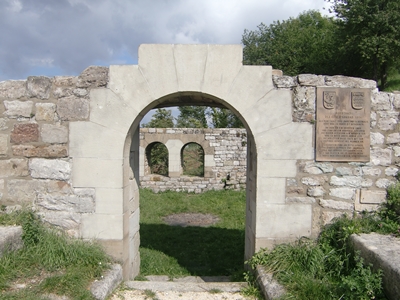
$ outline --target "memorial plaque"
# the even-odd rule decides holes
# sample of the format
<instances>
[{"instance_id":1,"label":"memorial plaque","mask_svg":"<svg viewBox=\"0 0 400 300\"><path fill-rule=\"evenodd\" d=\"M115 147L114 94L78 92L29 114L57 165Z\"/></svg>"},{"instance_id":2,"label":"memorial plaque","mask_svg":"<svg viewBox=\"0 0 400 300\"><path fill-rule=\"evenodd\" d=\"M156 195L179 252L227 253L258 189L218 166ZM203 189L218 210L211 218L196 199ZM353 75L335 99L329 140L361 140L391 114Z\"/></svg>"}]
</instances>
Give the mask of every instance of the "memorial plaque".
<instances>
[{"instance_id":1,"label":"memorial plaque","mask_svg":"<svg viewBox=\"0 0 400 300\"><path fill-rule=\"evenodd\" d=\"M324 87L317 87L317 94L316 129L316 161L346 161L365 162L370 161L370 89L364 89L336 88Z\"/></svg>"}]
</instances>

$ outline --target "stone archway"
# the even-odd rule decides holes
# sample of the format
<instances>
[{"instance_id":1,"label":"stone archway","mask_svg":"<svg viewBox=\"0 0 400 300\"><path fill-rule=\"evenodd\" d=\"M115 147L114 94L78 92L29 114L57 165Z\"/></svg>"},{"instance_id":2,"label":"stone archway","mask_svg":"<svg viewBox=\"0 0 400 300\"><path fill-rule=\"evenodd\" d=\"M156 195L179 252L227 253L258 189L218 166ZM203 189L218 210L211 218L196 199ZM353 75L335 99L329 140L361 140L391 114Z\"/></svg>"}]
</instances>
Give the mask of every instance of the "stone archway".
<instances>
[{"instance_id":1,"label":"stone archway","mask_svg":"<svg viewBox=\"0 0 400 300\"><path fill-rule=\"evenodd\" d=\"M272 82L272 66L242 66L242 46L236 45L140 45L138 65L110 66L108 87L91 90L90 98L90 121L70 122L70 150L73 163L73 187L95 188L96 212L82 216L81 234L83 238L96 238L103 243L108 251L123 262L125 279L133 278L138 272L140 263L139 249L139 194L138 189L139 167L139 122L150 109L160 106L187 104L224 105L240 116L248 132L248 153L245 257L250 257L257 249L292 240L299 236L311 235L312 208L310 204L285 202L286 178L295 177L297 169L296 161L300 159L313 159L312 136L312 124L292 122L291 90L275 89Z\"/></svg>"}]
</instances>

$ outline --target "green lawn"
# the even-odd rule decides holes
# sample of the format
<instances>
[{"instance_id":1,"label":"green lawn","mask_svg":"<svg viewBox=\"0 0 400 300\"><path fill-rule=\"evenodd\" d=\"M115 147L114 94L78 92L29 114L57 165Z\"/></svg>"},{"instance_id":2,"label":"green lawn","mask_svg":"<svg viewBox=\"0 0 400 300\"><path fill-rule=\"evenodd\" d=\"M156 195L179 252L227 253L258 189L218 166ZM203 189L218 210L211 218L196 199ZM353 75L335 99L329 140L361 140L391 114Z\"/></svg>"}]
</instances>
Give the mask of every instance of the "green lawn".
<instances>
[{"instance_id":1,"label":"green lawn","mask_svg":"<svg viewBox=\"0 0 400 300\"><path fill-rule=\"evenodd\" d=\"M244 271L244 242L246 193L228 190L206 192L201 194L181 193L169 191L157 194L143 188L140 192L140 207L141 211L140 232L141 245L140 249L141 261L141 276L150 275L166 275L173 277L192 275L203 276L230 275L233 280L238 279ZM209 227L190 227L168 226L163 220L164 216L177 213L208 213L219 217L220 221L216 224Z\"/></svg>"}]
</instances>

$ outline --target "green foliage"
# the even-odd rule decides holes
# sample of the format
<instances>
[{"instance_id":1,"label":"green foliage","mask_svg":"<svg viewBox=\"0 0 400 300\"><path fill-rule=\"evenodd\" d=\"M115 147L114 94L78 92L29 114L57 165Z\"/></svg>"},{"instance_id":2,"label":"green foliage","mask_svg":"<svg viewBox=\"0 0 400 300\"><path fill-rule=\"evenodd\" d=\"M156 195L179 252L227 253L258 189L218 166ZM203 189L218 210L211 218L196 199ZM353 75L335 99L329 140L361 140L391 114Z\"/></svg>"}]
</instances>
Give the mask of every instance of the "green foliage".
<instances>
[{"instance_id":1,"label":"green foliage","mask_svg":"<svg viewBox=\"0 0 400 300\"><path fill-rule=\"evenodd\" d=\"M143 127L150 128L170 128L174 127L174 118L171 111L163 108L158 108L152 116L151 120L147 123L142 125Z\"/></svg>"},{"instance_id":2,"label":"green foliage","mask_svg":"<svg viewBox=\"0 0 400 300\"><path fill-rule=\"evenodd\" d=\"M151 173L156 174L167 176L168 176L169 159L168 158L168 151L167 147L163 144L158 142L156 143L150 144L146 149L146 156L151 172Z\"/></svg>"},{"instance_id":3,"label":"green foliage","mask_svg":"<svg viewBox=\"0 0 400 300\"><path fill-rule=\"evenodd\" d=\"M380 269L377 273L373 273L370 266L365 266L363 260L360 256L356 255L355 258L355 266L350 270L350 274L346 276L341 277L338 290L342 294L342 298L347 299L359 299L361 300L376 299L377 295L382 297L382 272Z\"/></svg>"},{"instance_id":4,"label":"green foliage","mask_svg":"<svg viewBox=\"0 0 400 300\"><path fill-rule=\"evenodd\" d=\"M384 90L388 92L399 91L400 89L400 74L399 70L393 70L389 72L388 80L385 87L384 86Z\"/></svg>"},{"instance_id":5,"label":"green foliage","mask_svg":"<svg viewBox=\"0 0 400 300\"><path fill-rule=\"evenodd\" d=\"M42 239L43 233L43 227L39 219L33 212L30 211L25 214L25 218L23 221L22 226L23 232L22 237L24 244L26 247L35 246Z\"/></svg>"},{"instance_id":6,"label":"green foliage","mask_svg":"<svg viewBox=\"0 0 400 300\"><path fill-rule=\"evenodd\" d=\"M70 239L61 232L55 230L45 226L33 212L29 211L14 212L15 224L21 222L23 229L23 236L24 246L22 250L6 253L0 260L0 291L3 299L40 299L43 294L53 293L59 295L66 295L74 299L93 299L87 288L92 281L100 276L112 260L104 252L99 245L85 242L81 240ZM9 290L9 286L16 281L27 283L27 288L16 291ZM31 277L44 279L36 285L31 284ZM22 221L19 216L25 216Z\"/></svg>"},{"instance_id":7,"label":"green foliage","mask_svg":"<svg viewBox=\"0 0 400 300\"><path fill-rule=\"evenodd\" d=\"M177 119L177 127L180 128L207 128L208 126L207 127L206 113L207 107L203 106L181 106L177 109L179 109L180 113Z\"/></svg>"},{"instance_id":8,"label":"green foliage","mask_svg":"<svg viewBox=\"0 0 400 300\"><path fill-rule=\"evenodd\" d=\"M189 143L183 147L182 152L182 161L183 175L195 176L204 177L204 152L203 148L199 145L195 143Z\"/></svg>"},{"instance_id":9,"label":"green foliage","mask_svg":"<svg viewBox=\"0 0 400 300\"><path fill-rule=\"evenodd\" d=\"M337 66L336 62L337 54L337 44L335 32L336 24L332 18L324 17L317 11L312 10L301 14L296 18L290 18L284 21L277 21L270 25L260 24L257 30L253 31L245 30L242 37L244 60L244 64L263 65L271 65L289 75L295 75L303 73L308 73L332 75L337 72Z\"/></svg>"},{"instance_id":10,"label":"green foliage","mask_svg":"<svg viewBox=\"0 0 400 300\"><path fill-rule=\"evenodd\" d=\"M385 87L389 70L400 66L400 60L398 54L400 51L400 2L396 0L331 0L332 8L339 20L340 37L343 39L343 48L346 54L355 54L358 58L357 64L352 63L354 67L359 67L359 75L381 82L381 88Z\"/></svg>"},{"instance_id":11,"label":"green foliage","mask_svg":"<svg viewBox=\"0 0 400 300\"><path fill-rule=\"evenodd\" d=\"M211 108L208 110L208 114L211 119L211 126L214 128L244 128L244 126L240 119L232 112L228 109L222 108Z\"/></svg>"},{"instance_id":12,"label":"green foliage","mask_svg":"<svg viewBox=\"0 0 400 300\"><path fill-rule=\"evenodd\" d=\"M387 199L376 212L365 212L350 219L344 215L325 227L321 233L317 241L302 238L292 245L286 244L276 246L273 250L262 249L249 260L248 264L253 268L258 265L264 265L287 289L288 293L283 299L384 299L382 292L382 271L373 272L370 266L364 264L358 253L354 252L349 242L349 238L353 234L374 232L390 234L400 236L400 182L388 188Z\"/></svg>"}]
</instances>

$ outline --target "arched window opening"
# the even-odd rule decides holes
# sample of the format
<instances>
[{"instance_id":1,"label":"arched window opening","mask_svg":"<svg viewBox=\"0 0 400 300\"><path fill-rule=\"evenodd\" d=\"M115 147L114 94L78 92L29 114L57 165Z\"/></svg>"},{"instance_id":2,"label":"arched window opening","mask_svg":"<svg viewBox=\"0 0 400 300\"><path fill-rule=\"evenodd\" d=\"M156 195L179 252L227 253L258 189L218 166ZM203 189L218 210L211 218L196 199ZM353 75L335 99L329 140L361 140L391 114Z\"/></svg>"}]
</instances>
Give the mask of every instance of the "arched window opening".
<instances>
[{"instance_id":1,"label":"arched window opening","mask_svg":"<svg viewBox=\"0 0 400 300\"><path fill-rule=\"evenodd\" d=\"M182 165L183 175L192 176L204 177L204 150L199 144L195 143L188 143L182 148L181 155L181 161Z\"/></svg>"},{"instance_id":2,"label":"arched window opening","mask_svg":"<svg viewBox=\"0 0 400 300\"><path fill-rule=\"evenodd\" d=\"M155 174L163 175L164 176L168 176L168 172L169 172L168 168L169 164L168 159L168 151L167 147L163 144L159 142L156 142L149 144L146 149L146 156L148 165L150 169L150 173Z\"/></svg>"}]
</instances>

